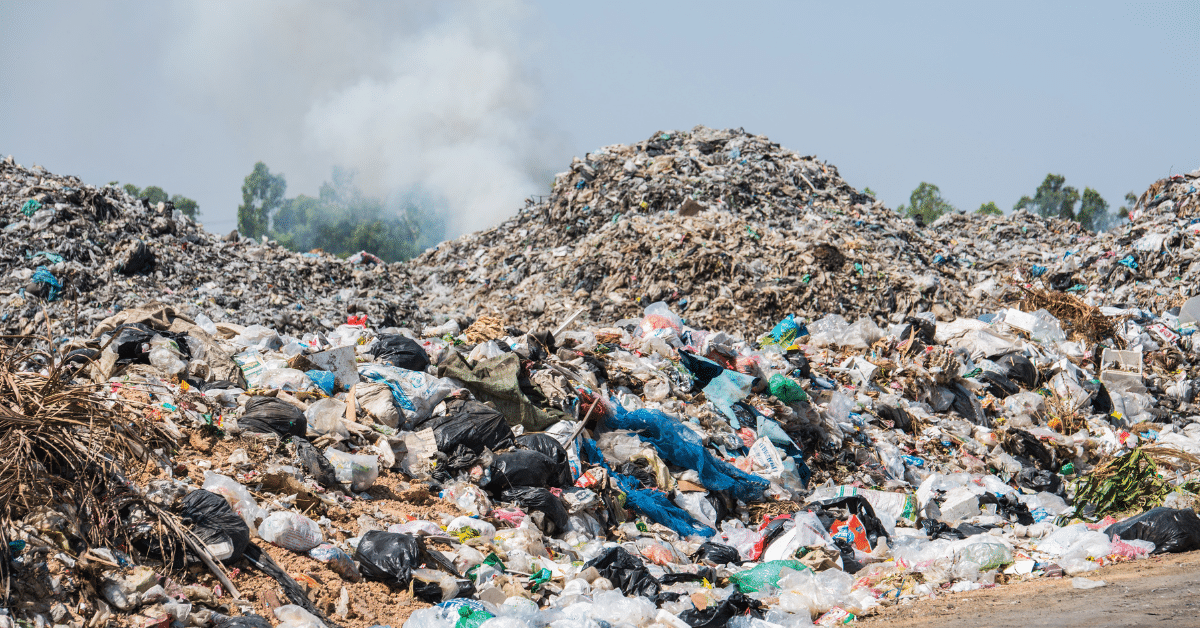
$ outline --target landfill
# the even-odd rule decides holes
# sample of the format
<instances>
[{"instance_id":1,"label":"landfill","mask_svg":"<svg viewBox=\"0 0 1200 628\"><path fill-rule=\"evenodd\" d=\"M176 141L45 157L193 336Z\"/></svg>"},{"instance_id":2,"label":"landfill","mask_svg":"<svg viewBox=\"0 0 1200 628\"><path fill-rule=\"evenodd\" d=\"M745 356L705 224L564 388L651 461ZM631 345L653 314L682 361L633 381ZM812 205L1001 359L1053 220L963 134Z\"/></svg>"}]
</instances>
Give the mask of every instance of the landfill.
<instances>
[{"instance_id":1,"label":"landfill","mask_svg":"<svg viewBox=\"0 0 1200 628\"><path fill-rule=\"evenodd\" d=\"M847 624L895 605L1038 578L1071 578L1075 590L1104 587L1103 566L1200 548L1200 429L1197 265L1200 171L1155 182L1139 199L1127 223L1099 235L1021 211L1006 217L951 213L926 226L904 218L842 181L834 167L741 131L698 128L592 152L556 178L552 191L500 226L447 242L404 264L383 264L367 252L343 260L319 251L291 253L273 242L210 234L167 204L151 206L112 186L99 187L6 160L0 163L0 320L8 335L0 348L0 438L11 456L0 476L0 531L4 535L2 626L290 628L593 627L782 627Z\"/></svg>"}]
</instances>

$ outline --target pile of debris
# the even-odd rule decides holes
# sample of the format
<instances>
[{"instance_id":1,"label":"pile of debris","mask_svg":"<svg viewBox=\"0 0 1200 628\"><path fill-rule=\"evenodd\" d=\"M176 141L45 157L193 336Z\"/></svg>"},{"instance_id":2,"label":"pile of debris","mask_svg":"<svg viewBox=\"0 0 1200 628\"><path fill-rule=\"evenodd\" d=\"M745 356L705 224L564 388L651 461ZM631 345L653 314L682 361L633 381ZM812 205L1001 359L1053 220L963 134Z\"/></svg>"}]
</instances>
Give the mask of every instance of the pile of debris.
<instances>
[{"instance_id":1,"label":"pile of debris","mask_svg":"<svg viewBox=\"0 0 1200 628\"><path fill-rule=\"evenodd\" d=\"M1200 409L1195 402L1199 299L1162 273L1190 277L1190 218L1144 196L1132 224L1099 236L1021 212L1009 217L947 216L927 228L901 219L839 181L834 170L743 133L698 129L592 155L559 180L556 195L501 227L445 244L405 266L290 254L269 243L217 239L167 210L139 205L113 188L95 189L5 162L1 209L9 221L3 245L10 329L40 336L9 339L0 360L0 417L12 462L0 476L8 607L0 619L94 628L116 617L135 625L234 628L292 628L406 626L412 628L630 625L649 628L834 625L894 604L1033 578L1086 575L1111 563L1200 548ZM1150 274L1115 284L1108 262L1161 235L1163 247L1119 267ZM1155 189L1187 208L1195 175ZM98 257L104 242L120 246L125 228L142 235L112 259Z\"/></svg>"},{"instance_id":2,"label":"pile of debris","mask_svg":"<svg viewBox=\"0 0 1200 628\"><path fill-rule=\"evenodd\" d=\"M223 236L211 234L166 203L152 206L115 186L93 187L73 177L56 176L39 168L23 168L10 157L0 162L0 222L4 231L0 253L0 299L4 299L0 327L8 334L38 334L57 338L86 334L96 323L125 308L156 300L204 312L215 320L229 320L245 324L267 324L284 330L331 329L349 313L365 314L381 324L407 324L417 311L402 264L387 266L373 256L361 254L345 260L318 251L296 254L273 243L239 238L236 232Z\"/></svg>"},{"instance_id":3,"label":"pile of debris","mask_svg":"<svg viewBox=\"0 0 1200 628\"><path fill-rule=\"evenodd\" d=\"M663 300L694 324L727 329L746 324L765 328L789 313L812 317L834 312L848 317L870 316L879 324L898 322L920 311L937 311L939 316L974 315L995 309L1014 269L1025 273L1088 234L1072 221L1045 220L1021 211L1010 218L952 214L927 227L903 218L842 180L833 166L788 151L758 135L698 127L689 132L665 132L632 146L609 146L574 161L570 171L557 175L551 193L500 226L443 243L411 262L418 302L427 309L466 316L495 315L512 322L536 321L583 307L591 320L601 322L636 316L646 304Z\"/></svg>"}]
</instances>

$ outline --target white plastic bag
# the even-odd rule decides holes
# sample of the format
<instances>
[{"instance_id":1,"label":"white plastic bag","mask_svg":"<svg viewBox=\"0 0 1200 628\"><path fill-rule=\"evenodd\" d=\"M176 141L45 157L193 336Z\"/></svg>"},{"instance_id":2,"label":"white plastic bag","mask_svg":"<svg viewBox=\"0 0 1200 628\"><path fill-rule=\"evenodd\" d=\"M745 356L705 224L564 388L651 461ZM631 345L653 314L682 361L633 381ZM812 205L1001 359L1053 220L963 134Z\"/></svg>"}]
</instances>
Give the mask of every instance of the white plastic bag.
<instances>
[{"instance_id":1,"label":"white plastic bag","mask_svg":"<svg viewBox=\"0 0 1200 628\"><path fill-rule=\"evenodd\" d=\"M305 412L309 431L321 435L333 433L345 438L349 438L349 434L342 420L346 411L346 403L333 398L326 398L314 402Z\"/></svg>"},{"instance_id":2,"label":"white plastic bag","mask_svg":"<svg viewBox=\"0 0 1200 628\"><path fill-rule=\"evenodd\" d=\"M437 405L456 389L455 383L450 378L436 378L424 372L419 372L381 364L366 364L359 367L359 374L365 379L385 384L391 389L394 403L405 417L418 421L427 419Z\"/></svg>"},{"instance_id":3,"label":"white plastic bag","mask_svg":"<svg viewBox=\"0 0 1200 628\"><path fill-rule=\"evenodd\" d=\"M378 457L374 455L356 455L330 448L325 453L327 458L334 468L338 481L350 485L351 490L358 492L364 491L371 487L379 476L379 466Z\"/></svg>"},{"instance_id":4,"label":"white plastic bag","mask_svg":"<svg viewBox=\"0 0 1200 628\"><path fill-rule=\"evenodd\" d=\"M269 515L258 528L258 535L266 541L292 551L304 553L308 552L322 543L324 537L318 524L301 514L290 511L279 511Z\"/></svg>"},{"instance_id":5,"label":"white plastic bag","mask_svg":"<svg viewBox=\"0 0 1200 628\"><path fill-rule=\"evenodd\" d=\"M267 512L259 506L250 491L244 486L229 477L210 471L205 471L202 488L224 497L231 507L247 524L252 530L255 526L257 519L267 517Z\"/></svg>"},{"instance_id":6,"label":"white plastic bag","mask_svg":"<svg viewBox=\"0 0 1200 628\"><path fill-rule=\"evenodd\" d=\"M184 372L188 365L181 358L182 354L177 345L174 341L159 335L155 335L150 342L149 360L152 366L168 376L175 376Z\"/></svg>"}]
</instances>

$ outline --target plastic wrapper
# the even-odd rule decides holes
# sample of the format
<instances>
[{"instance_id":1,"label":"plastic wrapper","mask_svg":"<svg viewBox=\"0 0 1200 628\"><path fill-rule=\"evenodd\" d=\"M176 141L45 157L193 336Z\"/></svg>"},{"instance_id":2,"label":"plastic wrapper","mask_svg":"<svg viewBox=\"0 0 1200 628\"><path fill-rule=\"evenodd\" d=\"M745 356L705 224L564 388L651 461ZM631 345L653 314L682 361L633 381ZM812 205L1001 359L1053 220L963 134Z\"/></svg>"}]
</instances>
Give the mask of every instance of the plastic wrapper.
<instances>
[{"instance_id":1,"label":"plastic wrapper","mask_svg":"<svg viewBox=\"0 0 1200 628\"><path fill-rule=\"evenodd\" d=\"M309 551L309 556L314 559L326 564L333 571L349 582L359 582L362 578L354 561L350 556L332 544L323 543Z\"/></svg>"}]
</instances>

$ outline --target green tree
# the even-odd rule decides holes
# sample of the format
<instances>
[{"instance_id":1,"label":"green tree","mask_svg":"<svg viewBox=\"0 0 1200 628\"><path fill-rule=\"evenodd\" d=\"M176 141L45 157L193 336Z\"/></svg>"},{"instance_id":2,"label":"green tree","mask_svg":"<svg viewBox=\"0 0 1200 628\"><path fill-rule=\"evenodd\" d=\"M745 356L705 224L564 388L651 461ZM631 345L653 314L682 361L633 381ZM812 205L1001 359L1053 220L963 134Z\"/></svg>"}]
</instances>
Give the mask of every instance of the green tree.
<instances>
[{"instance_id":1,"label":"green tree","mask_svg":"<svg viewBox=\"0 0 1200 628\"><path fill-rule=\"evenodd\" d=\"M261 161L256 163L252 172L245 178L242 188L243 202L238 209L238 228L241 234L247 237L256 238L268 233L270 229L270 221L272 214L282 206L286 189L286 182L282 174L275 175L271 174L268 167Z\"/></svg>"},{"instance_id":2,"label":"green tree","mask_svg":"<svg viewBox=\"0 0 1200 628\"><path fill-rule=\"evenodd\" d=\"M982 204L974 213L986 215L1003 215L1003 213L994 202L989 202Z\"/></svg>"},{"instance_id":3,"label":"green tree","mask_svg":"<svg viewBox=\"0 0 1200 628\"><path fill-rule=\"evenodd\" d=\"M910 194L910 203L907 207L902 204L898 207L897 211L906 216L919 219L925 224L930 224L940 216L955 209L949 202L942 198L938 186L922 181L917 188Z\"/></svg>"},{"instance_id":4,"label":"green tree","mask_svg":"<svg viewBox=\"0 0 1200 628\"><path fill-rule=\"evenodd\" d=\"M139 197L148 201L152 206L162 202L164 203L169 200L168 194L161 188L157 186L148 186L142 189Z\"/></svg>"},{"instance_id":5,"label":"green tree","mask_svg":"<svg viewBox=\"0 0 1200 628\"><path fill-rule=\"evenodd\" d=\"M1033 211L1043 217L1057 217L1069 220L1075 220L1075 205L1080 199L1079 191L1070 186L1065 186L1065 179L1064 175L1048 174L1041 185L1037 189L1034 197L1022 196L1013 209L1025 209Z\"/></svg>"},{"instance_id":6,"label":"green tree","mask_svg":"<svg viewBox=\"0 0 1200 628\"><path fill-rule=\"evenodd\" d=\"M1080 225L1091 231L1102 231L1108 227L1110 219L1108 212L1109 205L1096 190L1088 187L1083 192L1079 209L1076 218Z\"/></svg>"},{"instance_id":7,"label":"green tree","mask_svg":"<svg viewBox=\"0 0 1200 628\"><path fill-rule=\"evenodd\" d=\"M140 198L141 194L141 190L136 186L132 184L128 183L123 186L123 188L131 197Z\"/></svg>"},{"instance_id":8,"label":"green tree","mask_svg":"<svg viewBox=\"0 0 1200 628\"><path fill-rule=\"evenodd\" d=\"M1129 220L1129 214L1136 205L1138 198L1134 192L1130 191L1124 196L1125 204L1120 207L1117 216L1119 220Z\"/></svg>"},{"instance_id":9,"label":"green tree","mask_svg":"<svg viewBox=\"0 0 1200 628\"><path fill-rule=\"evenodd\" d=\"M184 215L194 220L199 214L198 203L194 200L177 194L171 196L170 201L176 209L180 210Z\"/></svg>"},{"instance_id":10,"label":"green tree","mask_svg":"<svg viewBox=\"0 0 1200 628\"><path fill-rule=\"evenodd\" d=\"M867 186L860 192L863 194L872 197L877 197L877 193Z\"/></svg>"}]
</instances>

